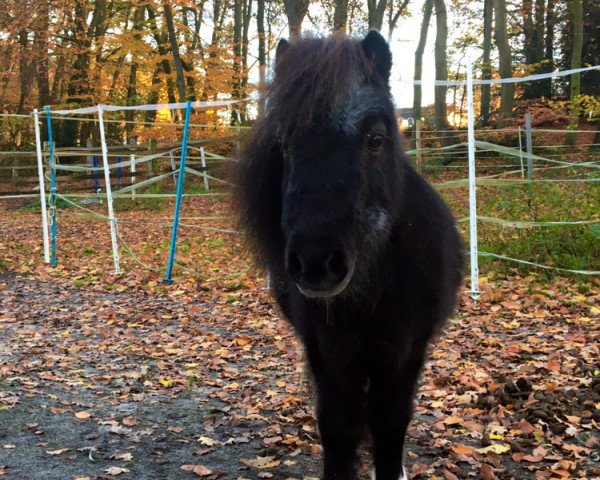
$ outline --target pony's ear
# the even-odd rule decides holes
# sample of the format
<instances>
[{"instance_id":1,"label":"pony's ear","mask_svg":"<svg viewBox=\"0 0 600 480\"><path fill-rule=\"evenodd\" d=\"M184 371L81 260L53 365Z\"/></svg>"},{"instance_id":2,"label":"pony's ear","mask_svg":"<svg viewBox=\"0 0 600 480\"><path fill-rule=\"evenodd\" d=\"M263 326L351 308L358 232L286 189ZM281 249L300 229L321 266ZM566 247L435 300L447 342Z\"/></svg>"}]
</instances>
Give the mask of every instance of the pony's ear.
<instances>
[{"instance_id":1,"label":"pony's ear","mask_svg":"<svg viewBox=\"0 0 600 480\"><path fill-rule=\"evenodd\" d=\"M284 55L287 50L289 49L290 45L290 43L285 39L280 39L277 46L276 51L276 59L280 59L282 55Z\"/></svg>"},{"instance_id":2,"label":"pony's ear","mask_svg":"<svg viewBox=\"0 0 600 480\"><path fill-rule=\"evenodd\" d=\"M387 81L389 80L392 63L392 55L388 44L378 31L371 30L361 42L361 44L366 56L372 63L378 73Z\"/></svg>"},{"instance_id":3,"label":"pony's ear","mask_svg":"<svg viewBox=\"0 0 600 480\"><path fill-rule=\"evenodd\" d=\"M291 46L289 42L288 41L284 39L280 39L276 49L275 62L275 73L277 74L278 70L278 66L279 66L282 59Z\"/></svg>"}]
</instances>

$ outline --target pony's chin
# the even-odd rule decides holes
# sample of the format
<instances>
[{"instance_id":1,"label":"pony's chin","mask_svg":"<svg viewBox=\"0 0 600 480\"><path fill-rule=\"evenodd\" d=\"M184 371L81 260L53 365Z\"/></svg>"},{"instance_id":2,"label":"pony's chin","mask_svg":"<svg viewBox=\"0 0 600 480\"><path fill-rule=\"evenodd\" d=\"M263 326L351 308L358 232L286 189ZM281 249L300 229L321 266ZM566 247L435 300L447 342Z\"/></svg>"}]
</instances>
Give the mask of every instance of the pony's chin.
<instances>
[{"instance_id":1,"label":"pony's chin","mask_svg":"<svg viewBox=\"0 0 600 480\"><path fill-rule=\"evenodd\" d=\"M331 299L342 293L346 288L350 282L353 275L353 268L346 276L343 280L334 287L330 289L317 290L304 287L301 286L296 283L297 288L298 288L302 295L308 298L315 299L320 299L324 300Z\"/></svg>"}]
</instances>

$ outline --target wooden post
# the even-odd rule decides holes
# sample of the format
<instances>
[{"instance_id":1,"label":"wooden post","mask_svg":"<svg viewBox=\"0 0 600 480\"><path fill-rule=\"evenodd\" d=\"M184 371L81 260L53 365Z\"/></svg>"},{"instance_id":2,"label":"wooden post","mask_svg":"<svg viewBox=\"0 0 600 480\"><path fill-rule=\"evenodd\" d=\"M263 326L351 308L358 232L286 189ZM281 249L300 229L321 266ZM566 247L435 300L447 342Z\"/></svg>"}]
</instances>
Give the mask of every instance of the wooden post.
<instances>
[{"instance_id":1,"label":"wooden post","mask_svg":"<svg viewBox=\"0 0 600 480\"><path fill-rule=\"evenodd\" d=\"M86 166L89 168L93 166L93 159L91 154L86 155ZM86 149L91 150L93 146L92 140L93 139L90 138L86 139ZM91 177L95 176L95 172L94 171L94 175L89 175L88 183L89 187L93 185L93 178Z\"/></svg>"},{"instance_id":2,"label":"wooden post","mask_svg":"<svg viewBox=\"0 0 600 480\"><path fill-rule=\"evenodd\" d=\"M520 162L521 174L521 178L524 179L524 167L522 151L522 130L520 126L518 127L519 147L519 154Z\"/></svg>"},{"instance_id":3,"label":"wooden post","mask_svg":"<svg viewBox=\"0 0 600 480\"><path fill-rule=\"evenodd\" d=\"M130 153L130 160L131 161L130 170L131 174L130 179L130 184L132 185L136 183L136 177L134 174L136 171L136 157L135 153ZM137 137L132 135L129 139L129 145L131 152L135 152L137 145ZM135 198L135 189L132 189L132 198Z\"/></svg>"},{"instance_id":4,"label":"wooden post","mask_svg":"<svg viewBox=\"0 0 600 480\"><path fill-rule=\"evenodd\" d=\"M178 176L177 178L176 172L175 172L177 168L173 153L174 152L170 151L169 152L170 163L172 168L174 185L177 186Z\"/></svg>"},{"instance_id":5,"label":"wooden post","mask_svg":"<svg viewBox=\"0 0 600 480\"><path fill-rule=\"evenodd\" d=\"M415 145L417 152L417 171L420 172L422 171L422 165L421 142L421 120L417 118L415 126L415 133L416 133L415 137L416 141Z\"/></svg>"},{"instance_id":6,"label":"wooden post","mask_svg":"<svg viewBox=\"0 0 600 480\"><path fill-rule=\"evenodd\" d=\"M204 175L204 182L205 190L209 192L209 179L207 175L208 175L207 166L204 147L201 147L200 150L201 160L201 164Z\"/></svg>"},{"instance_id":7,"label":"wooden post","mask_svg":"<svg viewBox=\"0 0 600 480\"><path fill-rule=\"evenodd\" d=\"M148 168L148 176L150 177L154 175L154 160L150 160L152 161L147 162ZM147 149L152 152L156 147L156 141L155 139L151 139L149 140L148 141L148 145Z\"/></svg>"},{"instance_id":8,"label":"wooden post","mask_svg":"<svg viewBox=\"0 0 600 480\"><path fill-rule=\"evenodd\" d=\"M528 179L532 181L534 177L533 173L532 148L532 134L531 119L531 115L528 111L526 114L526 147L528 156L527 161Z\"/></svg>"}]
</instances>

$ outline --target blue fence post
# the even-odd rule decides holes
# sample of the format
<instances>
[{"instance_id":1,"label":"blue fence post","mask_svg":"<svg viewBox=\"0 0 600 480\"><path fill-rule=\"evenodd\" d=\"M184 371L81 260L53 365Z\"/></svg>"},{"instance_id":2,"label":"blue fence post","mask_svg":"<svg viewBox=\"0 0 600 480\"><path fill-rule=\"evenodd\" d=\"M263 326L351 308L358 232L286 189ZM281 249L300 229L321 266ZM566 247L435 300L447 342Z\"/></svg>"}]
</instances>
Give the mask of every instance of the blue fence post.
<instances>
[{"instance_id":1,"label":"blue fence post","mask_svg":"<svg viewBox=\"0 0 600 480\"><path fill-rule=\"evenodd\" d=\"M52 267L57 267L57 220L56 199L57 191L54 146L50 106L45 106L44 109L46 113L47 121L48 138L49 146L49 155L50 177L51 182L49 207L51 219L51 263Z\"/></svg>"},{"instance_id":2,"label":"blue fence post","mask_svg":"<svg viewBox=\"0 0 600 480\"><path fill-rule=\"evenodd\" d=\"M122 169L119 165L119 167L117 167L117 187L120 188L122 187ZM116 160L117 160L117 164L120 164L122 161L122 157L120 156L118 156Z\"/></svg>"},{"instance_id":3,"label":"blue fence post","mask_svg":"<svg viewBox=\"0 0 600 480\"><path fill-rule=\"evenodd\" d=\"M184 185L185 165L187 150L189 128L191 109L191 101L188 101L186 105L185 118L183 130L183 135L180 158L178 180L177 185L173 224L169 257L166 275L163 282L170 284L173 283L172 276L173 267L175 255L178 230L180 208Z\"/></svg>"},{"instance_id":4,"label":"blue fence post","mask_svg":"<svg viewBox=\"0 0 600 480\"><path fill-rule=\"evenodd\" d=\"M100 189L99 185L98 158L97 156L93 156L93 165L94 171L93 169L94 185L94 193L98 193Z\"/></svg>"}]
</instances>

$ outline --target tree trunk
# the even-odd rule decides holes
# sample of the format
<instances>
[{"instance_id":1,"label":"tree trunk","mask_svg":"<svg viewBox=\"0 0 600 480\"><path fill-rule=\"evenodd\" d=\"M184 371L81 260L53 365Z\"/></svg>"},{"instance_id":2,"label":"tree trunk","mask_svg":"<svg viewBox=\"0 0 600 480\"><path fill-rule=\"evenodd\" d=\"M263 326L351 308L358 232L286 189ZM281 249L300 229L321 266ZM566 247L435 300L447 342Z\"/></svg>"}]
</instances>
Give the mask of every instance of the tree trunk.
<instances>
[{"instance_id":1,"label":"tree trunk","mask_svg":"<svg viewBox=\"0 0 600 480\"><path fill-rule=\"evenodd\" d=\"M308 11L309 1L311 0L283 0L285 12L288 20L289 32L290 39L293 40L299 38L301 34L301 29L302 23Z\"/></svg>"},{"instance_id":2,"label":"tree trunk","mask_svg":"<svg viewBox=\"0 0 600 480\"><path fill-rule=\"evenodd\" d=\"M336 32L346 33L347 28L348 14L348 0L335 0L335 7L333 21L333 31Z\"/></svg>"},{"instance_id":3,"label":"tree trunk","mask_svg":"<svg viewBox=\"0 0 600 480\"><path fill-rule=\"evenodd\" d=\"M241 79L243 93L244 97L246 94L246 90L248 82L248 64L249 42L249 36L250 26L252 19L252 10L253 0L244 0L243 11L242 36L242 81Z\"/></svg>"},{"instance_id":4,"label":"tree trunk","mask_svg":"<svg viewBox=\"0 0 600 480\"><path fill-rule=\"evenodd\" d=\"M161 80L161 75L163 72L162 66L162 62L158 62L155 67L152 77L150 89L148 93L146 103L151 104L157 104L159 100L159 95ZM153 122L156 120L157 112L156 110L146 110L144 117L144 122ZM145 128L150 127L150 125L145 125Z\"/></svg>"},{"instance_id":5,"label":"tree trunk","mask_svg":"<svg viewBox=\"0 0 600 480\"><path fill-rule=\"evenodd\" d=\"M525 63L529 65L535 63L534 58L535 54L534 41L533 6L532 0L523 0L521 6L521 13L523 24L522 29L524 37L523 46L523 52Z\"/></svg>"},{"instance_id":6,"label":"tree trunk","mask_svg":"<svg viewBox=\"0 0 600 480\"><path fill-rule=\"evenodd\" d=\"M542 61L544 57L544 37L545 15L546 6L545 4L545 0L535 0L535 7L534 30L535 35L534 38L535 60L537 64Z\"/></svg>"},{"instance_id":7,"label":"tree trunk","mask_svg":"<svg viewBox=\"0 0 600 480\"><path fill-rule=\"evenodd\" d=\"M581 67L581 61L583 42L583 7L582 0L572 0L569 2L570 12L572 17L573 29L573 36L571 58L571 69L577 69ZM580 93L581 87L581 73L571 75L570 90L571 114L571 120L570 127L576 129L579 123L579 110L573 105ZM569 132L567 138L567 143L571 145L575 144L576 136L576 132Z\"/></svg>"},{"instance_id":8,"label":"tree trunk","mask_svg":"<svg viewBox=\"0 0 600 480\"><path fill-rule=\"evenodd\" d=\"M507 19L506 0L494 0L495 18L494 27L495 25L495 34L499 55L499 69L501 78L510 78L512 75L512 54L508 39L507 30ZM503 83L501 86L501 97L500 114L504 117L508 117L512 115L514 96L514 84L510 83ZM504 125L505 121L501 119L499 126Z\"/></svg>"},{"instance_id":9,"label":"tree trunk","mask_svg":"<svg viewBox=\"0 0 600 480\"><path fill-rule=\"evenodd\" d=\"M382 29L383 21L388 0L367 0L368 14L368 29L380 31Z\"/></svg>"},{"instance_id":10,"label":"tree trunk","mask_svg":"<svg viewBox=\"0 0 600 480\"><path fill-rule=\"evenodd\" d=\"M265 17L265 0L257 0L257 21L258 43L259 82L259 113L264 113L264 94L266 83L266 45L264 21Z\"/></svg>"},{"instance_id":11,"label":"tree trunk","mask_svg":"<svg viewBox=\"0 0 600 480\"><path fill-rule=\"evenodd\" d=\"M544 32L545 0L535 0L535 4L532 6L532 0L524 0L522 8L522 14L524 19L523 30L525 38L524 47L525 63L533 67L531 71L532 74L539 73L545 69L541 62L544 58ZM536 82L526 83L524 86L524 98L538 98L542 96L542 82L538 81Z\"/></svg>"},{"instance_id":12,"label":"tree trunk","mask_svg":"<svg viewBox=\"0 0 600 480\"><path fill-rule=\"evenodd\" d=\"M186 59L181 59L183 68L186 73L185 78L188 93L188 99L192 101L196 101L196 88L194 74L194 62L193 60L194 56L190 54L190 50L192 47L194 41L191 29L190 28L187 13L192 10L184 7L183 12L183 24L185 28L183 29L187 48L187 54Z\"/></svg>"},{"instance_id":13,"label":"tree trunk","mask_svg":"<svg viewBox=\"0 0 600 480\"><path fill-rule=\"evenodd\" d=\"M25 100L29 98L32 80L28 34L30 33L26 30L21 30L18 35L20 48L19 51L19 68L20 90L19 102L17 109L17 113L22 114L24 111Z\"/></svg>"},{"instance_id":14,"label":"tree trunk","mask_svg":"<svg viewBox=\"0 0 600 480\"><path fill-rule=\"evenodd\" d=\"M551 72L554 68L554 28L556 20L555 9L555 0L548 0L546 11L545 38L544 41L544 63L542 71L545 72ZM552 98L552 78L540 80L540 89L541 95L547 98Z\"/></svg>"},{"instance_id":15,"label":"tree trunk","mask_svg":"<svg viewBox=\"0 0 600 480\"><path fill-rule=\"evenodd\" d=\"M35 73L38 89L38 105L40 108L51 103L50 88L48 65L48 41L49 19L49 2L45 0L39 3L38 12L38 18L36 24L34 38L34 51Z\"/></svg>"},{"instance_id":16,"label":"tree trunk","mask_svg":"<svg viewBox=\"0 0 600 480\"><path fill-rule=\"evenodd\" d=\"M415 52L415 59L414 78L415 82L422 80L422 65L423 55L426 44L429 26L432 12L433 0L426 0L423 9L423 15L418 46ZM421 103L422 99L422 86L416 83L414 86L413 111L414 125L412 133L413 143L416 138L416 123L421 120L422 114L422 107Z\"/></svg>"},{"instance_id":17,"label":"tree trunk","mask_svg":"<svg viewBox=\"0 0 600 480\"><path fill-rule=\"evenodd\" d=\"M119 92L118 85L119 80L121 74L124 69L125 61L130 51L128 51L123 48L123 53L118 57L117 61L117 65L114 72L110 90L109 98L113 101ZM131 2L126 11L123 22L124 24L122 31L124 34L128 32L129 28L129 20L131 12ZM134 15L134 20L137 13L141 8L135 11L137 12ZM134 21L134 29L135 27L135 19Z\"/></svg>"},{"instance_id":18,"label":"tree trunk","mask_svg":"<svg viewBox=\"0 0 600 480\"><path fill-rule=\"evenodd\" d=\"M93 83L90 79L90 69L92 54L92 47L104 33L106 28L106 0L99 0L94 3L94 10L89 26L86 22L89 16L87 1L76 0L72 18L73 32L71 36L76 52L76 56L71 68L71 75L69 79L67 90L67 102L77 104L90 104L95 100L94 96ZM91 130L90 122L64 122L62 131L57 137L62 142L59 146L83 145Z\"/></svg>"},{"instance_id":19,"label":"tree trunk","mask_svg":"<svg viewBox=\"0 0 600 480\"><path fill-rule=\"evenodd\" d=\"M404 0L402 4L401 4L394 13L394 5L393 1L389 1L388 16L388 42L391 42L392 36L397 24L398 20L405 10L410 0Z\"/></svg>"},{"instance_id":20,"label":"tree trunk","mask_svg":"<svg viewBox=\"0 0 600 480\"><path fill-rule=\"evenodd\" d=\"M167 2L163 2L163 8L166 22L173 60L175 66L177 82L177 87L179 95L179 102L185 102L187 99L186 94L185 77L175 30L173 19L173 14L170 6Z\"/></svg>"},{"instance_id":21,"label":"tree trunk","mask_svg":"<svg viewBox=\"0 0 600 480\"><path fill-rule=\"evenodd\" d=\"M168 49L165 45L166 41L163 34L159 29L156 19L156 13L150 5L147 5L146 8L148 15L149 22L153 36L157 44L158 53L162 58L161 65L162 73L164 73L167 78L166 82L167 88L167 96L169 103L176 103L177 101L175 94L174 85L171 77L172 69L168 59L166 58L168 54ZM171 110L171 116L174 121L177 115L175 110ZM156 117L156 112L150 114L154 120ZM146 118L149 118L148 113Z\"/></svg>"},{"instance_id":22,"label":"tree trunk","mask_svg":"<svg viewBox=\"0 0 600 480\"><path fill-rule=\"evenodd\" d=\"M492 79L492 67L490 58L491 54L492 40L493 10L493 0L484 0L484 6L483 19L484 23L483 40L482 67L482 79ZM481 85L481 100L480 117L482 126L486 126L488 122L490 112L491 90L491 85Z\"/></svg>"},{"instance_id":23,"label":"tree trunk","mask_svg":"<svg viewBox=\"0 0 600 480\"><path fill-rule=\"evenodd\" d=\"M61 95L61 87L65 69L66 63L65 56L61 54L58 59L53 80L52 85L50 96L54 99L60 99Z\"/></svg>"},{"instance_id":24,"label":"tree trunk","mask_svg":"<svg viewBox=\"0 0 600 480\"><path fill-rule=\"evenodd\" d=\"M232 97L235 99L241 99L242 97L241 91L242 65L242 33L243 11L243 0L234 0L234 11L233 34L233 67L232 90ZM241 115L237 105L234 104L232 110L232 123L242 123Z\"/></svg>"},{"instance_id":25,"label":"tree trunk","mask_svg":"<svg viewBox=\"0 0 600 480\"><path fill-rule=\"evenodd\" d=\"M447 38L448 34L447 19L447 14L445 0L434 0L436 19L435 61L436 80L448 81L447 55ZM435 86L435 99L434 103L436 128L440 131L443 146L449 145L449 128L447 116L447 86Z\"/></svg>"}]
</instances>

